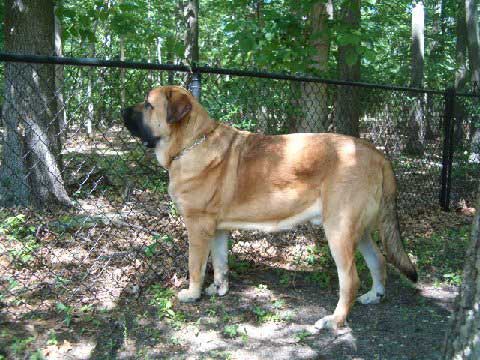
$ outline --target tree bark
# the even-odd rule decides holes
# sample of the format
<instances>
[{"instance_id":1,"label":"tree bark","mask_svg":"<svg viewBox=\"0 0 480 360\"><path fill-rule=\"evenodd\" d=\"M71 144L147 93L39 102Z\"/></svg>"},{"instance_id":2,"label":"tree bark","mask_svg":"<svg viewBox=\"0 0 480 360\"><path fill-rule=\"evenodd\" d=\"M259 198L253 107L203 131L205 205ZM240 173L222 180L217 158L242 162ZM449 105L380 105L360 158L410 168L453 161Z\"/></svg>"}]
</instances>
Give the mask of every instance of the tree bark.
<instances>
[{"instance_id":1,"label":"tree bark","mask_svg":"<svg viewBox=\"0 0 480 360\"><path fill-rule=\"evenodd\" d=\"M455 84L454 84L456 92L464 92L468 77L467 60L467 36L466 17L465 4L464 0L457 1L456 14L456 61ZM455 116L456 120L455 131L455 140L456 146L462 146L464 135L463 123L465 118L465 109L463 103L459 101L455 101Z\"/></svg>"},{"instance_id":2,"label":"tree bark","mask_svg":"<svg viewBox=\"0 0 480 360\"><path fill-rule=\"evenodd\" d=\"M66 112L64 100L64 65L55 65L55 84L57 100L57 110L56 115L58 119L56 122L59 128L59 139L58 143L59 147L58 152L60 156L59 161L63 171L63 160L61 156L61 150L63 141L66 139L67 133ZM62 29L60 19L55 15L55 31L54 35L55 49L55 56L59 57L63 57L63 52ZM56 13L57 8L62 4L58 0L53 11Z\"/></svg>"},{"instance_id":3,"label":"tree bark","mask_svg":"<svg viewBox=\"0 0 480 360\"><path fill-rule=\"evenodd\" d=\"M326 84L303 82L300 85L300 91L301 97L298 102L298 106L302 109L303 117L296 120L296 132L325 132L328 128L328 101L327 90L328 88ZM330 38L328 24L328 20L332 18L333 14L333 7L332 0L325 1L321 0L313 3L310 16L311 25L310 44L315 51L314 55L312 56L310 70L316 75L324 75L328 70L328 62L330 50Z\"/></svg>"},{"instance_id":4,"label":"tree bark","mask_svg":"<svg viewBox=\"0 0 480 360\"><path fill-rule=\"evenodd\" d=\"M58 119L56 116L58 103L55 94L55 65L41 65L8 63L5 70L5 104L4 113L6 125L6 134L4 142L0 175L0 202L3 206L26 205L32 204L40 208L72 204L64 188L59 159L60 152ZM55 43L54 38L55 30L54 5L52 0L5 0L5 51L24 54L54 55L55 51Z\"/></svg>"},{"instance_id":5,"label":"tree bark","mask_svg":"<svg viewBox=\"0 0 480 360\"><path fill-rule=\"evenodd\" d=\"M88 79L86 92L86 96L88 100L87 109L87 113L85 125L88 137L94 137L94 127L93 125L95 121L95 106L93 102L93 87L94 83L97 79L96 72L95 68L92 67L88 69ZM94 58L96 55L96 45L94 40L88 44L89 50L89 57ZM95 33L99 22L95 21L93 27ZM102 83L99 87L103 87Z\"/></svg>"},{"instance_id":6,"label":"tree bark","mask_svg":"<svg viewBox=\"0 0 480 360\"><path fill-rule=\"evenodd\" d=\"M480 302L480 200L480 190L479 188L477 200L476 215L473 222L470 248L467 251L462 285L456 301L454 312L446 338L444 345L443 359L470 359L475 360L480 358L480 310L479 306Z\"/></svg>"},{"instance_id":7,"label":"tree bark","mask_svg":"<svg viewBox=\"0 0 480 360\"><path fill-rule=\"evenodd\" d=\"M338 58L337 62L339 79L349 81L360 81L360 56L359 52L360 44L360 39L359 35L361 14L360 9L360 0L344 0L341 4L339 21L344 31L351 36L359 38L354 42L353 41L345 45L340 45L338 49ZM359 133L360 102L358 88L351 86L337 86L336 108L335 119L336 131L340 133L358 137Z\"/></svg>"},{"instance_id":8,"label":"tree bark","mask_svg":"<svg viewBox=\"0 0 480 360\"><path fill-rule=\"evenodd\" d=\"M198 21L199 5L199 0L189 0L185 9L186 26L185 41L185 59L188 65L198 64L199 60L199 48L198 44L199 34L199 25ZM196 98L200 98L199 78L199 74L190 74L187 78L186 84Z\"/></svg>"},{"instance_id":9,"label":"tree bark","mask_svg":"<svg viewBox=\"0 0 480 360\"><path fill-rule=\"evenodd\" d=\"M411 62L411 81L410 86L416 88L423 88L424 82L424 27L425 13L423 1L415 1L412 11L411 23L412 29ZM414 95L411 111L407 128L408 132L407 137L406 149L405 150L407 154L418 156L422 156L424 152L425 126L424 103L424 94L420 93Z\"/></svg>"},{"instance_id":10,"label":"tree bark","mask_svg":"<svg viewBox=\"0 0 480 360\"><path fill-rule=\"evenodd\" d=\"M480 83L480 46L479 42L478 21L478 16L477 12L478 2L477 0L465 0L466 19L466 23L468 44L468 50L470 67L472 79L473 84L477 86L477 90Z\"/></svg>"},{"instance_id":11,"label":"tree bark","mask_svg":"<svg viewBox=\"0 0 480 360\"><path fill-rule=\"evenodd\" d=\"M120 71L120 87L121 87L120 91L121 109L125 108L126 100L126 91L125 86L126 72L125 68L121 68ZM120 61L125 61L125 39L124 35L120 35L119 41L120 51Z\"/></svg>"},{"instance_id":12,"label":"tree bark","mask_svg":"<svg viewBox=\"0 0 480 360\"><path fill-rule=\"evenodd\" d=\"M478 0L466 0L465 2L467 35L468 51L469 62L472 82L473 90L478 92L480 89L480 45L478 23L478 15L477 11L478 5ZM471 122L471 132L470 137L472 141L470 145L471 147L472 156L476 158L479 156L480 142L480 129L476 128L476 119ZM474 99L478 107L478 98Z\"/></svg>"},{"instance_id":13,"label":"tree bark","mask_svg":"<svg viewBox=\"0 0 480 360\"><path fill-rule=\"evenodd\" d=\"M436 0L431 4L432 10L432 22L430 40L427 45L430 62L432 65L443 61L444 47L445 15L445 0ZM425 133L424 135L425 141L435 140L439 134L438 130L438 126L433 125L434 113L435 112L434 105L434 100L435 96L432 94L426 94L426 104L424 116L425 124ZM434 82L429 86L435 88L439 86Z\"/></svg>"}]
</instances>

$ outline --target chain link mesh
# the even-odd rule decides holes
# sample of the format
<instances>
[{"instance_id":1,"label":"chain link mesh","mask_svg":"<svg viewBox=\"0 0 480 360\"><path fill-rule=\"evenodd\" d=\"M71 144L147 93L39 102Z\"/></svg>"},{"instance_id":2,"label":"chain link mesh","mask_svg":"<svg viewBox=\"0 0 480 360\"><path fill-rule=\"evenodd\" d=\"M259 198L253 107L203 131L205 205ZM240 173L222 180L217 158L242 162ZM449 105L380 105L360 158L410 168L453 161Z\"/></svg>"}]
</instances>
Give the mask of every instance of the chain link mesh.
<instances>
[{"instance_id":1,"label":"chain link mesh","mask_svg":"<svg viewBox=\"0 0 480 360\"><path fill-rule=\"evenodd\" d=\"M184 85L188 77L182 72L32 64L11 62L0 65L4 86L0 99L2 106L2 171L0 176L3 202L24 206L0 211L0 322L9 327L12 337L0 336L0 347L6 348L11 338L33 324L38 333L68 323L79 331L95 312L100 325L113 326L120 312L127 313L132 300L144 299L144 290L152 283L178 286L187 279L187 237L182 221L167 194L168 174L156 162L152 153L148 151L124 129L120 114L121 108L143 100L147 91L154 86L170 84ZM348 119L359 117L359 135L372 142L392 160L399 184L399 209L414 216L426 208L438 206L442 160L444 101L443 94L426 94L314 82L213 74L202 74L202 103L213 118L241 129L269 134L282 134L294 132L331 132L348 129ZM479 152L472 147L476 130L475 102L470 98L456 97L461 113L457 112L455 136L456 148L452 177L452 197L454 204L473 201L478 172ZM273 263L280 258L295 263L300 250L307 248L312 238L322 238L321 230L305 225L294 231L279 235L233 232L233 251L239 259L256 260ZM33 184L50 184L66 189L62 199L71 201L72 207L40 210L25 206L38 191ZM423 112L421 127L414 130L421 134L422 154L414 156L406 152L417 103ZM32 176L46 170L36 183L32 183ZM59 154L55 160L44 154Z\"/></svg>"}]
</instances>

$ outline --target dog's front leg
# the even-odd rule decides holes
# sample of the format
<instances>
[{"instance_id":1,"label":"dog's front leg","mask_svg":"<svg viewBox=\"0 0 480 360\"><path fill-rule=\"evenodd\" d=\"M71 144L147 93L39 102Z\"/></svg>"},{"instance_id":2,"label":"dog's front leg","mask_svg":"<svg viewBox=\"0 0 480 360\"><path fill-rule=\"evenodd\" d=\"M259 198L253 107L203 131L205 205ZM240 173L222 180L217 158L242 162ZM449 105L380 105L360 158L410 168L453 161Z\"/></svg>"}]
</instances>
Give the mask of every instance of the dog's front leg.
<instances>
[{"instance_id":1,"label":"dog's front leg","mask_svg":"<svg viewBox=\"0 0 480 360\"><path fill-rule=\"evenodd\" d=\"M214 271L214 281L205 291L207 295L215 295L224 296L228 291L229 286L228 279L228 232L220 230L218 230L215 235L211 248L211 255Z\"/></svg>"},{"instance_id":2,"label":"dog's front leg","mask_svg":"<svg viewBox=\"0 0 480 360\"><path fill-rule=\"evenodd\" d=\"M189 241L189 288L182 290L178 293L178 299L183 302L191 302L196 300L200 297L204 279L206 263L210 249L210 244L215 232L215 228L214 221L207 217L185 217L185 222L187 229Z\"/></svg>"}]
</instances>

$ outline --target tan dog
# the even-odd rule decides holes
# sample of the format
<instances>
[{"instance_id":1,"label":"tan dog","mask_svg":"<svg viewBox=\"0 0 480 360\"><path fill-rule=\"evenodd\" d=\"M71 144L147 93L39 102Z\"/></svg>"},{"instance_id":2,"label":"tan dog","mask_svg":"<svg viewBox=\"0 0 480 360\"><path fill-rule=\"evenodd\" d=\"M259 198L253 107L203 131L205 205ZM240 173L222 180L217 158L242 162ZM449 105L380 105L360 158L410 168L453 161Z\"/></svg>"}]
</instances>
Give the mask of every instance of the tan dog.
<instances>
[{"instance_id":1,"label":"tan dog","mask_svg":"<svg viewBox=\"0 0 480 360\"><path fill-rule=\"evenodd\" d=\"M202 106L183 88L170 86L152 89L144 102L122 112L127 128L148 146L154 148L159 163L170 171L169 193L183 216L189 239L189 288L178 292L179 301L193 301L200 298L208 254L211 253L214 271L214 282L206 290L207 294L225 295L228 290L227 229L255 229L267 231L280 231L290 229L300 223L310 221L315 224L323 224L329 246L337 267L340 291L339 301L334 313L316 322L317 328L342 326L355 299L359 283L354 256L357 247L363 255L373 278L373 288L358 299L362 304L378 303L384 295L386 271L384 258L371 238L372 231L379 229L388 259L412 281L417 281L417 274L403 247L400 236L395 203L396 195L395 179L390 162L368 142L356 138L333 134L299 134L268 136L241 131L212 120Z\"/></svg>"}]
</instances>

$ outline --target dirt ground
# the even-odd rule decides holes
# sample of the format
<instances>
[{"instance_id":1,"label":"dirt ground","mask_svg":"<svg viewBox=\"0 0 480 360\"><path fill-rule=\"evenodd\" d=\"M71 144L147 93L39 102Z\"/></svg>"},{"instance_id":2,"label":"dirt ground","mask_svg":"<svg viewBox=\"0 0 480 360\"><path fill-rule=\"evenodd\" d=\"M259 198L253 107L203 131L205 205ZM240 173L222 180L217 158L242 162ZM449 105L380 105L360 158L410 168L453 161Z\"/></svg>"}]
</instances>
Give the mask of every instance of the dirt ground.
<instances>
[{"instance_id":1,"label":"dirt ground","mask_svg":"<svg viewBox=\"0 0 480 360\"><path fill-rule=\"evenodd\" d=\"M78 207L64 212L42 213L28 209L0 210L0 359L353 359L437 359L440 355L456 290L460 283L472 212L443 212L418 201L400 205L400 221L407 251L419 269L420 282L414 285L390 268L385 300L379 305L354 305L346 328L336 331L313 332L312 325L320 318L333 312L337 301L338 282L335 268L321 229L306 225L286 233L267 235L255 232L232 232L230 291L225 297L203 297L194 304L181 304L176 300L175 293L187 283L187 238L183 223L167 195L164 174L151 179L152 169L136 166L145 162L142 152L123 155L104 155L100 164L95 154L83 154L77 148L67 184ZM365 265L359 256L357 264L362 284L361 293L368 291L371 281ZM143 184L143 171L151 177ZM207 284L212 275L208 268ZM90 163L96 164L90 172Z\"/></svg>"},{"instance_id":2,"label":"dirt ground","mask_svg":"<svg viewBox=\"0 0 480 360\"><path fill-rule=\"evenodd\" d=\"M337 300L336 289L321 290L315 286L302 281L302 273L293 274L298 279L293 286L280 286L281 274L275 269L260 267L245 272L234 281L230 293L224 298L211 299L204 297L198 303L191 305L177 304L174 308L186 314L186 321L177 329L166 321L159 321L155 315L144 317L140 323L135 321L144 309L134 301L127 305L123 321L103 331L95 346L92 358L114 358L133 359L139 356L138 350L143 346L142 358L201 359L430 359L439 358L448 320L449 310L455 295L454 289L438 289L420 284L417 288L412 287L395 273L391 272L386 301L378 305L364 306L359 304L352 310L347 328L336 331L313 332L312 325L317 319L333 311ZM259 308L272 315L264 320L259 319ZM232 325L235 330L228 333L225 328ZM148 336L149 332L157 335L153 338ZM112 347L110 342L113 338L116 345Z\"/></svg>"},{"instance_id":3,"label":"dirt ground","mask_svg":"<svg viewBox=\"0 0 480 360\"><path fill-rule=\"evenodd\" d=\"M420 281L415 286L390 267L385 301L378 305L355 305L348 320L348 326L340 330L315 332L312 326L316 320L334 311L337 299L337 282L335 268L325 242L315 245L314 238L321 237L321 230L304 226L293 232L271 235L235 232L231 260L231 290L225 297L203 297L194 304L180 304L174 294L186 284L186 237L181 218L174 214L166 201L150 230L169 236L152 236L137 228L125 228L121 223L97 224L62 231L77 234L71 240L67 235L53 241L53 224L43 235L49 242L40 264L32 263L32 268L2 268L2 285L9 276L24 284L24 290L14 290L2 297L0 319L0 358L55 359L362 359L439 359L457 287L442 279L442 264L447 263L460 274L467 240L445 243L446 239L434 235L453 232L457 227L467 229L471 217L453 213L434 212L423 215L423 221L415 221L403 215L400 220L407 225L404 234L409 252L427 254L430 248L434 257L419 257ZM362 283L361 292L366 292L371 284L366 266L359 261L358 267ZM130 208L130 225L134 226L133 212ZM212 275L209 268L207 284Z\"/></svg>"}]
</instances>

